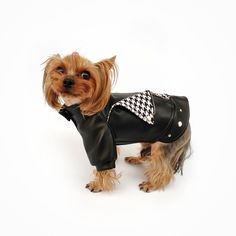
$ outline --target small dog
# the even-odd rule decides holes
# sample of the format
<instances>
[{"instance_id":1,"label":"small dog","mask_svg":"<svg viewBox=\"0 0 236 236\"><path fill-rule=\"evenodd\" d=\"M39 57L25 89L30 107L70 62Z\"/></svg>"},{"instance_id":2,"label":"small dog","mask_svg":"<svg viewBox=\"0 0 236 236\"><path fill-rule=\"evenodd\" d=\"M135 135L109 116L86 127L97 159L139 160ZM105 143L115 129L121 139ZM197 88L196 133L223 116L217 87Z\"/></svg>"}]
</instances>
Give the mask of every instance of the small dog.
<instances>
[{"instance_id":1,"label":"small dog","mask_svg":"<svg viewBox=\"0 0 236 236\"><path fill-rule=\"evenodd\" d=\"M114 189L115 184L121 176L115 173L115 163L117 156L117 152L116 145L136 143L141 143L141 149L140 156L136 157L126 157L125 161L130 164L144 164L146 180L139 185L140 190L147 192L164 188L172 180L175 173L182 171L183 164L187 156L190 145L191 132L189 121L189 109L187 97L171 96L164 94L154 93L148 90L140 93L111 93L111 84L116 80L118 70L115 61L115 57L94 63L75 52L62 58L58 53L47 60L44 73L43 86L44 94L48 105L55 109L68 120L72 120L78 130L83 138L84 146L91 164L96 167L95 176L94 180L85 186L92 192L109 191Z\"/></svg>"}]
</instances>

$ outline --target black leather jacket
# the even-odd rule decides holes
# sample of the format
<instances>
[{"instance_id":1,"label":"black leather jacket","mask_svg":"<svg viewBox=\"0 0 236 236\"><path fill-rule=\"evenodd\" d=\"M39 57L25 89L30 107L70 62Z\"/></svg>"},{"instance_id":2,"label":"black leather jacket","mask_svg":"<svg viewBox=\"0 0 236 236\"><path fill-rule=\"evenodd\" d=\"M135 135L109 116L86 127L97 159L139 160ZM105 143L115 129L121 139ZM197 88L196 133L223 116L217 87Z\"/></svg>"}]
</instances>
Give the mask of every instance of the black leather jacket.
<instances>
[{"instance_id":1,"label":"black leather jacket","mask_svg":"<svg viewBox=\"0 0 236 236\"><path fill-rule=\"evenodd\" d=\"M115 163L117 156L116 149L116 145L121 145L135 143L152 143L158 141L166 143L172 142L178 139L184 132L188 126L189 122L189 105L186 97L174 96L153 93L148 90L142 93L115 93L111 94L109 102L103 111L91 116L83 116L80 111L78 104L70 106L65 106L58 112L68 120L72 120L82 137L85 149L91 164L99 171L115 168Z\"/></svg>"}]
</instances>

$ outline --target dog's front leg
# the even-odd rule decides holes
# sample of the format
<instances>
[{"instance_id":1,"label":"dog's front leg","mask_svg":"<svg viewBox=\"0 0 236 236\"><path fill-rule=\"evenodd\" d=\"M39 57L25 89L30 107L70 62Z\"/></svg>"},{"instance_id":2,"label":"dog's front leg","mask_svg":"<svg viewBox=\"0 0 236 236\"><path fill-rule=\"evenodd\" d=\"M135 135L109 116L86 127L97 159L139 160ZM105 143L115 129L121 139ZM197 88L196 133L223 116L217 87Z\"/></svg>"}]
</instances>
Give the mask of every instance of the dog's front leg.
<instances>
[{"instance_id":1,"label":"dog's front leg","mask_svg":"<svg viewBox=\"0 0 236 236\"><path fill-rule=\"evenodd\" d=\"M115 169L110 169L112 170L98 171L94 170L95 179L86 185L86 189L87 188L92 192L111 191L114 189L116 181L117 183L120 176L116 174Z\"/></svg>"}]
</instances>

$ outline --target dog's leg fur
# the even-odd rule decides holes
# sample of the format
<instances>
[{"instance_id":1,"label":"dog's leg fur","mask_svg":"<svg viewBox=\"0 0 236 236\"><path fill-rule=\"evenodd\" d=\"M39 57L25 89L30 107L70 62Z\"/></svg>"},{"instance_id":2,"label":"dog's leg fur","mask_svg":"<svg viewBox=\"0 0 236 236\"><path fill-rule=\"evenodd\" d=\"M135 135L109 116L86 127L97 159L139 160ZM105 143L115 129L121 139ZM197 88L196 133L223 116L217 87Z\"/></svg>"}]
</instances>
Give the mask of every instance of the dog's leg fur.
<instances>
[{"instance_id":1,"label":"dog's leg fur","mask_svg":"<svg viewBox=\"0 0 236 236\"><path fill-rule=\"evenodd\" d=\"M151 144L147 143L141 143L141 147L140 156L136 157L130 156L125 158L125 160L127 163L135 165L142 164L147 161L150 160L151 150Z\"/></svg>"},{"instance_id":2,"label":"dog's leg fur","mask_svg":"<svg viewBox=\"0 0 236 236\"><path fill-rule=\"evenodd\" d=\"M125 161L130 164L137 165L142 164L147 161L151 159L150 158L149 156L141 156L135 157L131 156L129 157L125 157Z\"/></svg>"},{"instance_id":3,"label":"dog's leg fur","mask_svg":"<svg viewBox=\"0 0 236 236\"><path fill-rule=\"evenodd\" d=\"M87 188L92 192L110 191L112 191L114 188L116 183L120 177L120 175L117 175L114 169L110 170L100 171L94 171L95 179L86 185L86 189Z\"/></svg>"},{"instance_id":4,"label":"dog's leg fur","mask_svg":"<svg viewBox=\"0 0 236 236\"><path fill-rule=\"evenodd\" d=\"M151 144L147 143L142 143L141 145L142 147L140 153L140 154L143 158L145 156L150 156L151 154Z\"/></svg>"},{"instance_id":5,"label":"dog's leg fur","mask_svg":"<svg viewBox=\"0 0 236 236\"><path fill-rule=\"evenodd\" d=\"M167 144L158 142L152 144L151 147L151 158L150 156L151 161L147 162L145 174L147 176L147 180L139 185L140 190L145 192L149 192L158 189L164 189L169 183L172 179L175 173L180 169L181 169L186 156L187 150L189 149L190 143L191 130L189 126L181 138L172 143Z\"/></svg>"},{"instance_id":6,"label":"dog's leg fur","mask_svg":"<svg viewBox=\"0 0 236 236\"><path fill-rule=\"evenodd\" d=\"M151 154L151 144L149 143L141 143L141 148L140 155L143 156L150 156Z\"/></svg>"},{"instance_id":7,"label":"dog's leg fur","mask_svg":"<svg viewBox=\"0 0 236 236\"><path fill-rule=\"evenodd\" d=\"M151 161L147 163L146 168L145 174L147 178L147 181L142 182L139 186L140 190L145 191L143 192L148 192L152 191L156 189L161 189L165 187L171 180L173 176L173 171L170 164L165 155L166 146L159 142L155 142L157 143L152 144L152 148Z\"/></svg>"},{"instance_id":8,"label":"dog's leg fur","mask_svg":"<svg viewBox=\"0 0 236 236\"><path fill-rule=\"evenodd\" d=\"M139 185L140 190L146 192L150 192L154 190L160 189L164 189L169 183L173 178L175 173L181 169L188 149L190 144L191 131L189 126L181 138L172 143L167 144L158 142L151 144L151 152L148 151L149 156L129 157L124 158L128 163L133 164L145 164L146 168L145 174L148 180L143 182ZM95 179L85 186L92 192L111 191L114 189L116 183L121 175L117 175L114 169L110 170L100 171L94 171ZM141 150L149 149L148 144L142 144L143 149Z\"/></svg>"}]
</instances>

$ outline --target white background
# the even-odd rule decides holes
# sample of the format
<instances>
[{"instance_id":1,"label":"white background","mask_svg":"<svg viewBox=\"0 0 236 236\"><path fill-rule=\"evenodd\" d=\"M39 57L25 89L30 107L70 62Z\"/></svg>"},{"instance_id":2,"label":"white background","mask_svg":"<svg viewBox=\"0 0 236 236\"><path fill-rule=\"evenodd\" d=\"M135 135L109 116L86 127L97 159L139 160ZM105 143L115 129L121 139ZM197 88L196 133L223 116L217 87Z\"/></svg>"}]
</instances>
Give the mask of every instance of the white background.
<instances>
[{"instance_id":1,"label":"white background","mask_svg":"<svg viewBox=\"0 0 236 236\"><path fill-rule=\"evenodd\" d=\"M200 0L160 1L110 1L106 0L92 1L88 0L44 1L9 0L0 2L0 53L1 109L0 198L0 236L75 235L174 235L178 236L197 235L236 235L235 223L236 199L235 181L236 177L235 132L235 87L234 82L236 74L235 66L236 60L236 8L235 1ZM92 169L85 154L80 136L73 125L47 106L43 98L42 87L43 62L54 53L68 54L76 50L94 62L117 54L117 62L119 66L119 76L117 84L113 91L119 92L151 90L156 92L187 96L190 100L191 114L193 156L185 163L184 176L176 176L175 181L162 191L147 194L139 191L138 184L145 179L141 167L128 166L123 160L126 155L138 153L137 146L125 147L117 163L117 171L123 173L116 190L111 193L93 194L83 187L92 179Z\"/></svg>"}]
</instances>

